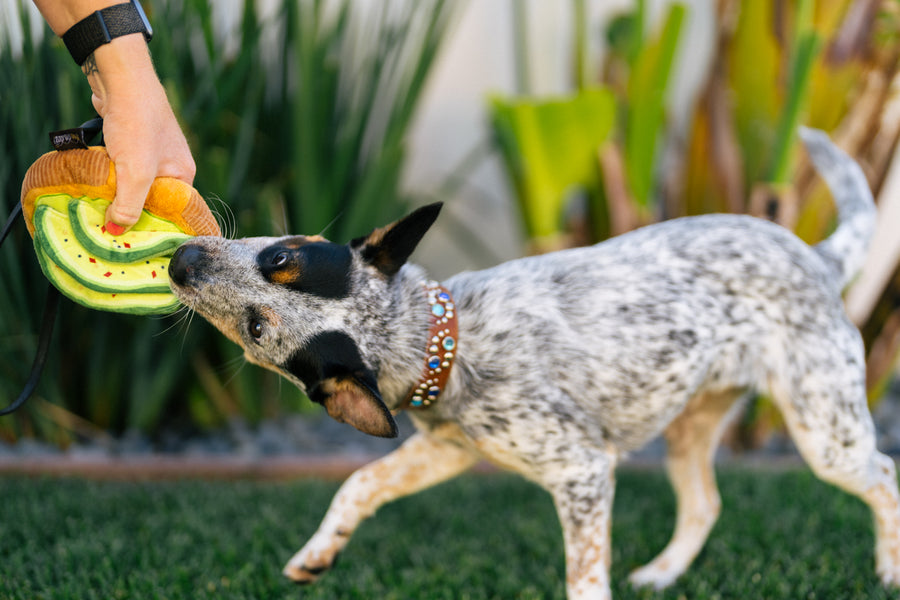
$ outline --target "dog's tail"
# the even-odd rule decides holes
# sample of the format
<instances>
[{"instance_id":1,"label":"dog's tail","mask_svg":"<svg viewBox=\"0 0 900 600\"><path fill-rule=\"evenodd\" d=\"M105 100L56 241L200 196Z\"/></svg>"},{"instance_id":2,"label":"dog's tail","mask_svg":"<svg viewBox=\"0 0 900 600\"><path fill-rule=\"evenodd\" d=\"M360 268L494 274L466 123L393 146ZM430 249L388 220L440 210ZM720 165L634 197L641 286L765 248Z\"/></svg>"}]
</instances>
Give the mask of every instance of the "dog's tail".
<instances>
[{"instance_id":1,"label":"dog's tail","mask_svg":"<svg viewBox=\"0 0 900 600\"><path fill-rule=\"evenodd\" d=\"M875 204L864 173L856 162L832 143L827 134L821 131L800 126L799 134L818 173L822 176L830 190L838 209L838 226L831 236L813 247L823 258L827 264L832 265L842 288L850 282L862 267L875 228L876 216Z\"/></svg>"}]
</instances>

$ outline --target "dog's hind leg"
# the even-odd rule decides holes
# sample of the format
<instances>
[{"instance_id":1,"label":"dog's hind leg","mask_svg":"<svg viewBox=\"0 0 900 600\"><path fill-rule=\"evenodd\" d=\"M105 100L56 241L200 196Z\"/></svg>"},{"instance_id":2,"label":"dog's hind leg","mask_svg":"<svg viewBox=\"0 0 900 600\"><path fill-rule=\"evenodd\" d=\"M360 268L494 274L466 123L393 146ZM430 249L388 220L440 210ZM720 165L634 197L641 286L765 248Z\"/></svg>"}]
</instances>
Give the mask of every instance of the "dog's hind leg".
<instances>
[{"instance_id":1,"label":"dog's hind leg","mask_svg":"<svg viewBox=\"0 0 900 600\"><path fill-rule=\"evenodd\" d=\"M738 399L743 392L739 390L700 394L689 402L685 409L666 429L665 436L668 446L667 469L677 500L677 513L674 533L666 548L648 564L632 572L629 579L634 585L664 588L672 583L685 571L702 548L719 514L721 503L713 468L714 454L726 426L742 404Z\"/></svg>"},{"instance_id":2,"label":"dog's hind leg","mask_svg":"<svg viewBox=\"0 0 900 600\"><path fill-rule=\"evenodd\" d=\"M900 585L900 501L895 465L892 459L876 450L874 426L867 405L862 344L857 333L847 323L847 332L835 327L830 340L823 341L822 336L811 336L800 352L793 352L787 372L772 378L771 392L783 414L790 433L801 454L819 478L859 497L871 508L874 517L876 544L876 572L885 585ZM803 341L796 335L793 348Z\"/></svg>"},{"instance_id":3,"label":"dog's hind leg","mask_svg":"<svg viewBox=\"0 0 900 600\"><path fill-rule=\"evenodd\" d=\"M401 497L417 492L455 476L466 470L479 460L478 454L460 443L430 434L418 433L405 442L400 448L380 459L355 471L339 489L315 535L288 561L282 573L297 583L311 583L332 566L338 554L346 545L358 525L384 504Z\"/></svg>"}]
</instances>

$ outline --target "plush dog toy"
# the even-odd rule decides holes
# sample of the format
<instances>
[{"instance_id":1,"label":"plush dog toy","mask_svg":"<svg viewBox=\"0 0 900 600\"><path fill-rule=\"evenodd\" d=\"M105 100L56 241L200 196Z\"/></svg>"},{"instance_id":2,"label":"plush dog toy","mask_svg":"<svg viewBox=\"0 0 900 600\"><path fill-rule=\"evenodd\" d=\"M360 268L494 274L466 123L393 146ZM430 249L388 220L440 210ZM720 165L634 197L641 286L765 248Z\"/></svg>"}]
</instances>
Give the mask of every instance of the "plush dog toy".
<instances>
[{"instance_id":1,"label":"plush dog toy","mask_svg":"<svg viewBox=\"0 0 900 600\"><path fill-rule=\"evenodd\" d=\"M142 315L169 313L178 308L179 302L169 289L168 264L176 248L191 236L222 234L207 204L193 187L182 181L167 177L157 178L151 186L141 217L132 229L121 235L114 235L105 228L105 211L115 196L116 186L115 166L102 146L51 152L40 157L26 172L21 197L23 214L44 274L65 295L77 303L95 309Z\"/></svg>"}]
</instances>

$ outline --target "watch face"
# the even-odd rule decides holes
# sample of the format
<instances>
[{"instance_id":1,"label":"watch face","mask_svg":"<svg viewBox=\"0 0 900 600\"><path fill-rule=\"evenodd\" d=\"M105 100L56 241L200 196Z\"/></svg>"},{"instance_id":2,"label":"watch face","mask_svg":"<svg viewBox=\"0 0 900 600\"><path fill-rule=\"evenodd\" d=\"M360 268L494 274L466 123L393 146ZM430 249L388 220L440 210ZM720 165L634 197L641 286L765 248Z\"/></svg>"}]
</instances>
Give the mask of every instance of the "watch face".
<instances>
[{"instance_id":1,"label":"watch face","mask_svg":"<svg viewBox=\"0 0 900 600\"><path fill-rule=\"evenodd\" d=\"M131 0L133 5L137 11L140 18L143 23L145 30L144 36L148 42L152 39L153 34L153 30L151 25L139 1L140 0Z\"/></svg>"}]
</instances>

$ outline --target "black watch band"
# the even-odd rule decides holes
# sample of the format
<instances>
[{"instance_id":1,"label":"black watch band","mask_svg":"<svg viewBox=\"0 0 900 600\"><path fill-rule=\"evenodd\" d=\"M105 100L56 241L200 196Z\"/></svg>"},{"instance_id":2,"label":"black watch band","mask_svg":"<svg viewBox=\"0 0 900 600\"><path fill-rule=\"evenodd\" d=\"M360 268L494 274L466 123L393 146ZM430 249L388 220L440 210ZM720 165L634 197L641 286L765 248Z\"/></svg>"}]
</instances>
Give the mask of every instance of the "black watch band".
<instances>
[{"instance_id":1,"label":"black watch band","mask_svg":"<svg viewBox=\"0 0 900 600\"><path fill-rule=\"evenodd\" d=\"M77 23L64 33L62 38L69 52L77 64L81 66L96 49L118 37L135 33L142 33L148 43L152 37L152 28L138 0L131 0L130 2L114 5L94 12Z\"/></svg>"}]
</instances>

